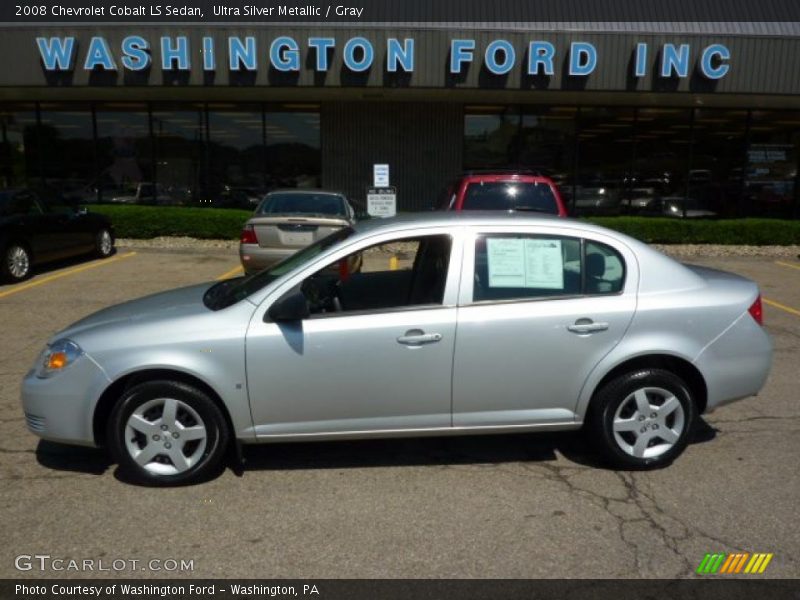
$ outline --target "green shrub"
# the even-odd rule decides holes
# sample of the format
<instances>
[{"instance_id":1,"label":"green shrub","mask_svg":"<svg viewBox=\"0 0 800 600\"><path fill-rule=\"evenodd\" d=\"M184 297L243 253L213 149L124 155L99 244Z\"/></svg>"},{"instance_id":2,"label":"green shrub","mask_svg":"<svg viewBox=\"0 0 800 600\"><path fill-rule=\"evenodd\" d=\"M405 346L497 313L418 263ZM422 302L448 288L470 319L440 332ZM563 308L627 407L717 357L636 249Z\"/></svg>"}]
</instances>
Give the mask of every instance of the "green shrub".
<instances>
[{"instance_id":1,"label":"green shrub","mask_svg":"<svg viewBox=\"0 0 800 600\"><path fill-rule=\"evenodd\" d=\"M126 205L99 205L90 207L93 211L108 215L115 227L117 237L145 239L162 236L187 236L206 239L238 239L242 226L253 212L245 210L186 207L169 207Z\"/></svg>"},{"instance_id":2,"label":"green shrub","mask_svg":"<svg viewBox=\"0 0 800 600\"><path fill-rule=\"evenodd\" d=\"M738 245L789 245L800 244L800 220L758 219L716 220L699 220L623 216L619 217L590 217L588 221L616 230L648 243L675 244L680 243ZM118 237L146 239L161 236L186 236L208 239L237 239L244 223L252 213L246 210L187 207L168 207L125 205L94 205L91 210L108 215L114 223Z\"/></svg>"}]
</instances>

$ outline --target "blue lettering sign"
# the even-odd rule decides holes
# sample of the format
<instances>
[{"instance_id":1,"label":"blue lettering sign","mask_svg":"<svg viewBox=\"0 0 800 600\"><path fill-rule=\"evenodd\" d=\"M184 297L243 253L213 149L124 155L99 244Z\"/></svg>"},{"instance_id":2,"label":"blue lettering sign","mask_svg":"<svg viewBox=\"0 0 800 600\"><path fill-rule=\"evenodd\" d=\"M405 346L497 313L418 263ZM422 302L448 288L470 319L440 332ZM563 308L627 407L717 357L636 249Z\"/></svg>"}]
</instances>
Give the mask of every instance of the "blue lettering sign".
<instances>
[{"instance_id":1,"label":"blue lettering sign","mask_svg":"<svg viewBox=\"0 0 800 600\"><path fill-rule=\"evenodd\" d=\"M202 37L203 70L208 71L214 71L216 68L216 63L214 38L209 37Z\"/></svg>"},{"instance_id":2,"label":"blue lettering sign","mask_svg":"<svg viewBox=\"0 0 800 600\"><path fill-rule=\"evenodd\" d=\"M399 40L394 38L389 38L387 42L386 67L388 72L394 73L398 70L398 66L407 72L414 72L414 55L415 43L413 38L405 38L402 46Z\"/></svg>"},{"instance_id":3,"label":"blue lettering sign","mask_svg":"<svg viewBox=\"0 0 800 600\"><path fill-rule=\"evenodd\" d=\"M149 47L149 42L140 36L128 36L123 39L121 47L123 54L121 61L124 68L133 71L138 71L146 69L150 65L151 59L148 51Z\"/></svg>"},{"instance_id":4,"label":"blue lettering sign","mask_svg":"<svg viewBox=\"0 0 800 600\"><path fill-rule=\"evenodd\" d=\"M374 57L374 52L372 44L366 39L362 37L356 37L350 39L345 45L343 59L345 64L349 70L356 72L362 72L367 70L371 67ZM362 56L361 60L357 60L355 54L359 47L362 52Z\"/></svg>"},{"instance_id":5,"label":"blue lettering sign","mask_svg":"<svg viewBox=\"0 0 800 600\"><path fill-rule=\"evenodd\" d=\"M184 71L190 69L190 60L188 48L188 38L184 36L175 37L175 46L172 45L172 39L168 36L164 36L160 38L161 56L161 62L162 70L172 70L173 68ZM173 66L176 62L177 66Z\"/></svg>"},{"instance_id":6,"label":"blue lettering sign","mask_svg":"<svg viewBox=\"0 0 800 600\"><path fill-rule=\"evenodd\" d=\"M634 76L638 78L646 76L647 64L647 57L648 47L646 43L638 43L636 47Z\"/></svg>"},{"instance_id":7,"label":"blue lettering sign","mask_svg":"<svg viewBox=\"0 0 800 600\"><path fill-rule=\"evenodd\" d=\"M472 62L473 58L473 53L475 46L475 41L467 39L455 39L451 41L450 70L451 75L461 73L462 64L466 62Z\"/></svg>"},{"instance_id":8,"label":"blue lettering sign","mask_svg":"<svg viewBox=\"0 0 800 600\"><path fill-rule=\"evenodd\" d=\"M105 38L95 36L91 38L87 52L86 59L84 65L84 69L88 70L92 70L97 67L101 67L106 70L116 70L117 68Z\"/></svg>"},{"instance_id":9,"label":"blue lettering sign","mask_svg":"<svg viewBox=\"0 0 800 600\"><path fill-rule=\"evenodd\" d=\"M529 43L528 58L528 64L527 73L530 75L538 75L540 66L544 68L544 74L550 76L554 75L554 66L553 64L555 52L555 47L551 43L543 41L534 41Z\"/></svg>"},{"instance_id":10,"label":"blue lettering sign","mask_svg":"<svg viewBox=\"0 0 800 600\"><path fill-rule=\"evenodd\" d=\"M681 44L678 49L672 44L665 44L662 51L661 77L671 77L674 72L678 77L683 78L688 76L689 66L690 47L689 44Z\"/></svg>"},{"instance_id":11,"label":"blue lettering sign","mask_svg":"<svg viewBox=\"0 0 800 600\"><path fill-rule=\"evenodd\" d=\"M66 71L72 69L72 64L75 41L75 37L57 38L51 38L37 37L36 41L44 67L48 71Z\"/></svg>"},{"instance_id":12,"label":"blue lettering sign","mask_svg":"<svg viewBox=\"0 0 800 600\"><path fill-rule=\"evenodd\" d=\"M597 64L597 53L596 49L592 44L584 42L572 42L570 52L569 73L570 76L587 76L593 72Z\"/></svg>"},{"instance_id":13,"label":"blue lettering sign","mask_svg":"<svg viewBox=\"0 0 800 600\"><path fill-rule=\"evenodd\" d=\"M513 68L515 61L515 51L513 45L509 42L505 40L495 40L488 45L485 52L485 63L487 68L491 73L499 75L507 74ZM503 61L499 62L497 56L500 51L503 55Z\"/></svg>"},{"instance_id":14,"label":"blue lettering sign","mask_svg":"<svg viewBox=\"0 0 800 600\"><path fill-rule=\"evenodd\" d=\"M731 66L722 62L730 59L730 52L728 48L721 44L714 44L707 47L703 52L701 58L701 72L707 78L716 80L726 76ZM718 64L716 67L714 66L715 60Z\"/></svg>"},{"instance_id":15,"label":"blue lettering sign","mask_svg":"<svg viewBox=\"0 0 800 600\"><path fill-rule=\"evenodd\" d=\"M300 67L299 46L293 38L286 36L275 38L270 47L270 61L275 69L282 72L299 71Z\"/></svg>"},{"instance_id":16,"label":"blue lettering sign","mask_svg":"<svg viewBox=\"0 0 800 600\"><path fill-rule=\"evenodd\" d=\"M313 37L308 39L308 46L316 50L316 71L327 71L329 67L328 62L328 50L335 47L335 38L319 38Z\"/></svg>"},{"instance_id":17,"label":"blue lettering sign","mask_svg":"<svg viewBox=\"0 0 800 600\"><path fill-rule=\"evenodd\" d=\"M229 48L229 67L231 71L238 71L242 67L246 70L252 71L257 70L256 41L254 36L247 36L243 45L241 38L232 36L228 38Z\"/></svg>"}]
</instances>

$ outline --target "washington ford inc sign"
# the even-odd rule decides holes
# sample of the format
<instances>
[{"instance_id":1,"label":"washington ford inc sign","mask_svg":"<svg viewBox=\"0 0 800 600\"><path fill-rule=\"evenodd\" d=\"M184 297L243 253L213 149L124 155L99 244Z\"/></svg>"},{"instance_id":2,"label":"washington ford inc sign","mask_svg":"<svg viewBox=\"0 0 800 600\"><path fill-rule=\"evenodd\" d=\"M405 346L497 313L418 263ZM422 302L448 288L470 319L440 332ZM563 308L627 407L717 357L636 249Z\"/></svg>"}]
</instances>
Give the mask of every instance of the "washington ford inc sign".
<instances>
[{"instance_id":1,"label":"washington ford inc sign","mask_svg":"<svg viewBox=\"0 0 800 600\"><path fill-rule=\"evenodd\" d=\"M414 38L388 38L380 48L364 37L353 37L341 42L332 37L310 37L303 39L287 36L276 37L263 49L254 36L228 36L224 44L213 37L202 37L194 49L187 36L162 36L151 41L140 35L128 35L118 46L110 44L104 36L95 36L81 49L75 37L37 37L35 41L46 71L73 71L77 65L84 70L117 70L142 71L151 67L154 60L159 60L162 70L189 71L197 67L210 72L224 67L232 71L256 71L265 65L281 72L301 71L305 53L312 53L314 70L323 72L331 68L331 51L340 51L345 68L352 72L364 72L383 63L388 72L415 72L416 47ZM527 75L554 75L556 66L566 61L568 75L575 77L588 77L598 67L598 50L592 43L572 41L564 56L558 58L554 44L541 40L529 41L523 53L506 39L496 39L478 49L475 39L450 39L446 57L450 74L461 74L473 63L482 64L490 74L501 76L522 68ZM687 78L693 66L706 78L714 80L724 78L730 69L731 52L724 44L715 44L693 48L689 43L657 45L637 42L631 49L633 56L632 72L635 77L646 77L650 68L655 68L657 76Z\"/></svg>"}]
</instances>

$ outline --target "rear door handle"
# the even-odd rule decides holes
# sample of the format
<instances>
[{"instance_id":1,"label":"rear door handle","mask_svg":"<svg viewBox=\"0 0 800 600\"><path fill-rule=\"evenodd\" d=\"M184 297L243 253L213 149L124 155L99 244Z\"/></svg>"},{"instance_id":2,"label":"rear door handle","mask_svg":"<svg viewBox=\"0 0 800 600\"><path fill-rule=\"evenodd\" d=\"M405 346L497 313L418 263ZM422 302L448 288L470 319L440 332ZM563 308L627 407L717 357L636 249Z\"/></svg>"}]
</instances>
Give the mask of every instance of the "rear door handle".
<instances>
[{"instance_id":1,"label":"rear door handle","mask_svg":"<svg viewBox=\"0 0 800 600\"><path fill-rule=\"evenodd\" d=\"M403 335L397 338L397 342L404 345L413 346L439 342L442 338L442 334L438 333L433 333L427 334L418 329L408 331Z\"/></svg>"},{"instance_id":2,"label":"rear door handle","mask_svg":"<svg viewBox=\"0 0 800 600\"><path fill-rule=\"evenodd\" d=\"M583 318L578 320L572 325L567 326L567 329L571 332L579 334L586 334L608 330L609 324L605 322L593 322L591 319Z\"/></svg>"}]
</instances>

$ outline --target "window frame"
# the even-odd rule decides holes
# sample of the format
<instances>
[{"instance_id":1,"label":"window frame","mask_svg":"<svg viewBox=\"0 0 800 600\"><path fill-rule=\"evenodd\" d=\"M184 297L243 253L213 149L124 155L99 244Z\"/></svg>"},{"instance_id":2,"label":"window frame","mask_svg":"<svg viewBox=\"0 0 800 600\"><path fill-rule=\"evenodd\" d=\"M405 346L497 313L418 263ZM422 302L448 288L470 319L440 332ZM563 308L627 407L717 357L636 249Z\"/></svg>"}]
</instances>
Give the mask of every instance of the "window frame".
<instances>
[{"instance_id":1,"label":"window frame","mask_svg":"<svg viewBox=\"0 0 800 600\"><path fill-rule=\"evenodd\" d=\"M346 245L320 255L300 270L270 284L259 299L253 297L249 298L251 302L258 303L260 308L258 317L262 319L272 304L290 291L300 286L306 279L332 263L373 246L396 241L415 239L426 236L447 235L451 237L450 256L442 303L394 307L369 310L312 314L307 320L342 318L387 314L417 310L434 310L453 309L457 307L463 265L464 227L442 226L418 227L412 229L401 230L359 237Z\"/></svg>"},{"instance_id":2,"label":"window frame","mask_svg":"<svg viewBox=\"0 0 800 600\"><path fill-rule=\"evenodd\" d=\"M567 227L527 226L523 227L499 226L474 226L465 237L461 281L463 282L459 294L459 307L482 306L565 300L592 299L634 294L638 288L638 274L636 258L632 251L621 242L600 233ZM477 238L487 235L530 236L571 238L580 240L581 256L581 293L505 299L474 300L474 281ZM623 282L619 291L606 293L590 294L585 293L586 285L585 261L586 241L605 245L618 253L622 262L623 274Z\"/></svg>"}]
</instances>

